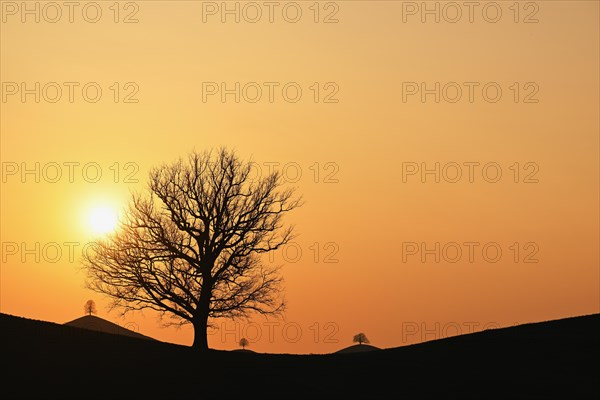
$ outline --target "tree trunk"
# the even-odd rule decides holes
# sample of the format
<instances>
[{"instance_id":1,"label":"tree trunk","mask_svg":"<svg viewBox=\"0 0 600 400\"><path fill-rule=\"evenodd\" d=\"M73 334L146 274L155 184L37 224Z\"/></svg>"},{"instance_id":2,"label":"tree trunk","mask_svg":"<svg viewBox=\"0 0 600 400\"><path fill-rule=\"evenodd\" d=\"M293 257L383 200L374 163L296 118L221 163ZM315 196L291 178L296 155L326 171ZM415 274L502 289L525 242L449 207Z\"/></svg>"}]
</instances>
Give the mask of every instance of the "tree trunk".
<instances>
[{"instance_id":1,"label":"tree trunk","mask_svg":"<svg viewBox=\"0 0 600 400\"><path fill-rule=\"evenodd\" d=\"M194 333L194 341L192 347L197 350L204 351L208 350L207 328L208 324L208 317L210 309L211 290L206 289L211 285L205 277L204 282L204 286L201 291L197 313L193 321Z\"/></svg>"},{"instance_id":2,"label":"tree trunk","mask_svg":"<svg viewBox=\"0 0 600 400\"><path fill-rule=\"evenodd\" d=\"M193 322L194 334L194 339L192 347L197 350L204 351L208 350L207 329L208 316L206 312L206 315L202 316L198 316Z\"/></svg>"}]
</instances>

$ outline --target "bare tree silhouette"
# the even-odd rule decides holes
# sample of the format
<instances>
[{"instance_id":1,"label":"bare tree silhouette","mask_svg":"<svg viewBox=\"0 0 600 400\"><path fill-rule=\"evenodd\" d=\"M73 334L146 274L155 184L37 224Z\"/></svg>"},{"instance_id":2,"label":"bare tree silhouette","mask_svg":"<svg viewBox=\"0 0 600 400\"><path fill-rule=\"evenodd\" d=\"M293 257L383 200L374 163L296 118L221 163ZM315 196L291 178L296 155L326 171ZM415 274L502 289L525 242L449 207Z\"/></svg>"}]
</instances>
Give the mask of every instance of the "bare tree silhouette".
<instances>
[{"instance_id":1,"label":"bare tree silhouette","mask_svg":"<svg viewBox=\"0 0 600 400\"><path fill-rule=\"evenodd\" d=\"M236 318L247 317L253 312L268 315L278 315L284 310L285 302L281 292L282 279L276 268L263 266L260 255L275 250L293 239L293 226L284 227L282 221L283 215L301 205L301 198L296 196L293 188L283 189L281 175L277 172L255 178L251 176L253 163L240 160L234 151L222 148L215 152L191 153L187 159L153 169L150 174L148 194L133 194L130 205L117 231L91 248L84 256L83 264L88 274L88 288L113 298L112 307L121 307L124 314L131 310L151 309L159 311L165 325L191 323L194 329L193 347L203 350L208 349L207 330L210 318ZM172 318L167 323L163 318L167 313Z\"/></svg>"},{"instance_id":2,"label":"bare tree silhouette","mask_svg":"<svg viewBox=\"0 0 600 400\"><path fill-rule=\"evenodd\" d=\"M359 343L359 345L362 345L364 343L368 344L370 342L367 337L364 333L359 333L355 335L354 334L353 341L355 343Z\"/></svg>"},{"instance_id":3,"label":"bare tree silhouette","mask_svg":"<svg viewBox=\"0 0 600 400\"><path fill-rule=\"evenodd\" d=\"M249 341L245 338L241 338L239 342L239 345L243 348L241 349L245 349L245 347L249 345Z\"/></svg>"},{"instance_id":4,"label":"bare tree silhouette","mask_svg":"<svg viewBox=\"0 0 600 400\"><path fill-rule=\"evenodd\" d=\"M89 300L85 303L84 308L84 313L88 315L97 314L97 311L95 302L93 300Z\"/></svg>"}]
</instances>

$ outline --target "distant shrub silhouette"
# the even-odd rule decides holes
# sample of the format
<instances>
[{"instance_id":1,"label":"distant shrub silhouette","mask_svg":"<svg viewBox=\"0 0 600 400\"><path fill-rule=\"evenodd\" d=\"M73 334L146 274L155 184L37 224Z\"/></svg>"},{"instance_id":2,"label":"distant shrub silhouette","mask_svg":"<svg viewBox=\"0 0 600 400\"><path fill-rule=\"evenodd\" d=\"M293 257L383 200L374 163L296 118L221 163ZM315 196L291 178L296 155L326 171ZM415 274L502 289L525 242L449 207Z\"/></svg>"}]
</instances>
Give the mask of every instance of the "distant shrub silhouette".
<instances>
[{"instance_id":1,"label":"distant shrub silhouette","mask_svg":"<svg viewBox=\"0 0 600 400\"><path fill-rule=\"evenodd\" d=\"M241 338L239 342L239 345L243 348L241 349L245 349L245 347L249 345L249 341L245 338Z\"/></svg>"},{"instance_id":2,"label":"distant shrub silhouette","mask_svg":"<svg viewBox=\"0 0 600 400\"><path fill-rule=\"evenodd\" d=\"M364 343L368 344L370 342L364 333L357 333L353 338L353 342L355 343L359 343L360 345Z\"/></svg>"},{"instance_id":3,"label":"distant shrub silhouette","mask_svg":"<svg viewBox=\"0 0 600 400\"><path fill-rule=\"evenodd\" d=\"M89 300L85 303L84 308L84 313L88 315L97 314L97 311L95 303L93 300Z\"/></svg>"}]
</instances>

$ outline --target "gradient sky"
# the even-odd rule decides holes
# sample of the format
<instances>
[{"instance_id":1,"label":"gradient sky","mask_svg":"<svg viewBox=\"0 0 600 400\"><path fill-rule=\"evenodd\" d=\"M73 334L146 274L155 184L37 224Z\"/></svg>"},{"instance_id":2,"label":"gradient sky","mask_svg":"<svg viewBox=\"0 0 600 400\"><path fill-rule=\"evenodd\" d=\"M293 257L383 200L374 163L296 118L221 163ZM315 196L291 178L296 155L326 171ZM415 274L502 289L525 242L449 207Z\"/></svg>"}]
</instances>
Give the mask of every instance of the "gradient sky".
<instances>
[{"instance_id":1,"label":"gradient sky","mask_svg":"<svg viewBox=\"0 0 600 400\"><path fill-rule=\"evenodd\" d=\"M376 1L278 2L270 23L267 6L261 6L262 18L252 24L256 9L240 1L240 23L235 23L235 15L221 14L221 2L181 1L120 2L117 17L113 1L96 1L103 14L95 24L95 6L80 2L70 23L66 6L56 24L56 10L39 3L40 21L21 11L21 2L3 2L0 45L2 94L0 116L2 176L0 312L61 323L83 316L83 303L94 298L100 316L165 341L188 345L193 341L191 328L160 328L152 311L121 318L106 309L107 299L86 290L79 260L82 246L96 238L87 221L91 209L97 206L124 207L131 191L144 190L148 169L198 150L227 146L264 167L276 162L307 202L287 217L299 234L296 245L274 255L271 261L283 265L288 309L285 320L238 322L214 321L221 329L208 337L211 348L233 349L242 335L255 339L249 348L263 352L326 353L350 345L354 334L363 331L376 347L393 347L475 330L599 312L599 6L597 1L558 1L477 3L471 23L466 6L459 21L452 23L456 10L439 1L440 23L420 9L422 2ZM232 89L240 82L240 102L205 93L212 81ZM409 89L433 89L439 81L439 103L433 95L410 94ZM21 82L32 91L40 83L39 104L32 93L21 98ZM421 178L420 168L433 169L440 165L440 183L432 173ZM102 89L102 96L93 104L94 84ZM421 258L420 245L438 252ZM303 94L296 103L290 100L299 85ZM457 165L461 166L462 178L452 184ZM491 103L496 87L502 88L502 97ZM297 8L303 10L299 22L291 23ZM256 84L262 88L262 97L254 103ZM452 262L457 246L464 252L457 262ZM265 82L274 82L273 102ZM500 260L491 262L497 248L503 250ZM473 183L468 180L469 165L474 165ZM22 175L23 168L36 169L40 172ZM56 85L63 94L54 104ZM420 169L415 175L406 175L414 165ZM73 102L66 82L73 82ZM472 103L466 81L474 88ZM417 242L418 254L407 254ZM463 96L455 102L457 85ZM503 175L493 184L498 168ZM468 259L472 241L473 263Z\"/></svg>"}]
</instances>

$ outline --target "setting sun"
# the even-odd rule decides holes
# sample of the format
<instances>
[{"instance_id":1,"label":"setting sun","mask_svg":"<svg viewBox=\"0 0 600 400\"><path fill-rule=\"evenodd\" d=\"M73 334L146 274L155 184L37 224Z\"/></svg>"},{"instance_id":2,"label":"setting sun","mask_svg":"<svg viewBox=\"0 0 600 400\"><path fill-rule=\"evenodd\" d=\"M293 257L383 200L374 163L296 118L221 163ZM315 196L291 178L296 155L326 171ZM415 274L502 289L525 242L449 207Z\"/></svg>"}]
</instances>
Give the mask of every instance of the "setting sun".
<instances>
[{"instance_id":1,"label":"setting sun","mask_svg":"<svg viewBox=\"0 0 600 400\"><path fill-rule=\"evenodd\" d=\"M92 231L96 234L105 234L113 231L117 224L117 215L116 211L112 208L108 206L99 206L92 209L89 214L88 221L88 225Z\"/></svg>"}]
</instances>

